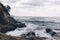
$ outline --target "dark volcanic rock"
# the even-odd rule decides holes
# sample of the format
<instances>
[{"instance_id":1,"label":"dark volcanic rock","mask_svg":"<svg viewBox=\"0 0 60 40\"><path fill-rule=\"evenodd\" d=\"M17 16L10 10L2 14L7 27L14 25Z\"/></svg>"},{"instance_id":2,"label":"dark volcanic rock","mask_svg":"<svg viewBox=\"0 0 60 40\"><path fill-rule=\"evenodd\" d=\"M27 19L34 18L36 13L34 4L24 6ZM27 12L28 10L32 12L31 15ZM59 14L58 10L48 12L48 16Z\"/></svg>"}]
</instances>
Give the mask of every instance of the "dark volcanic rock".
<instances>
[{"instance_id":1,"label":"dark volcanic rock","mask_svg":"<svg viewBox=\"0 0 60 40\"><path fill-rule=\"evenodd\" d=\"M7 5L7 7L5 6L1 3L0 4L0 32L4 33L8 31L11 31L17 28L17 27L22 28L27 26L25 24L21 22L17 22L15 19L10 16L9 12L11 8L9 8L11 7Z\"/></svg>"},{"instance_id":2,"label":"dark volcanic rock","mask_svg":"<svg viewBox=\"0 0 60 40\"><path fill-rule=\"evenodd\" d=\"M27 26L23 23L19 22L18 21L15 25L20 28L26 27Z\"/></svg>"},{"instance_id":3,"label":"dark volcanic rock","mask_svg":"<svg viewBox=\"0 0 60 40\"><path fill-rule=\"evenodd\" d=\"M49 38L41 37L36 37L35 32L31 31L26 34L22 34L21 37L24 38L26 39L24 40L45 40Z\"/></svg>"},{"instance_id":4,"label":"dark volcanic rock","mask_svg":"<svg viewBox=\"0 0 60 40\"><path fill-rule=\"evenodd\" d=\"M49 28L46 28L46 32L50 34L52 37L56 35L56 31L55 33L52 29Z\"/></svg>"},{"instance_id":5,"label":"dark volcanic rock","mask_svg":"<svg viewBox=\"0 0 60 40\"><path fill-rule=\"evenodd\" d=\"M35 32L31 32L33 31L29 32L28 31L27 36L32 36L30 35L35 36Z\"/></svg>"},{"instance_id":6,"label":"dark volcanic rock","mask_svg":"<svg viewBox=\"0 0 60 40\"><path fill-rule=\"evenodd\" d=\"M21 37L23 37L27 38L28 36L28 38L33 37L35 37L35 32L31 31L26 34L22 34Z\"/></svg>"},{"instance_id":7,"label":"dark volcanic rock","mask_svg":"<svg viewBox=\"0 0 60 40\"><path fill-rule=\"evenodd\" d=\"M0 40L45 40L47 38L41 37L31 37L27 38L23 37L17 37L8 35L8 36L2 33L0 33Z\"/></svg>"},{"instance_id":8,"label":"dark volcanic rock","mask_svg":"<svg viewBox=\"0 0 60 40\"><path fill-rule=\"evenodd\" d=\"M46 28L46 32L48 33L52 31L52 29L48 28Z\"/></svg>"}]
</instances>

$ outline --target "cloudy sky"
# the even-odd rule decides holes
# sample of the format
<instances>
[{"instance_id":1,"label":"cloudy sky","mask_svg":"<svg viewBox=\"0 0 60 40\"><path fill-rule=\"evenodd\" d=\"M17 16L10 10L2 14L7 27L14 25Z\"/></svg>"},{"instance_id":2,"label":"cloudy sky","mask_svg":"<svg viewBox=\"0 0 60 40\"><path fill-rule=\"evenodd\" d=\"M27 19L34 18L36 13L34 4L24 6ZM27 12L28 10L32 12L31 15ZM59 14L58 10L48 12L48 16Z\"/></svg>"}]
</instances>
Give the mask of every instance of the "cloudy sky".
<instances>
[{"instance_id":1,"label":"cloudy sky","mask_svg":"<svg viewBox=\"0 0 60 40\"><path fill-rule=\"evenodd\" d=\"M11 7L10 15L11 13L11 15L20 16L31 16L44 17L60 17L60 0L0 0L3 4L8 5L12 6Z\"/></svg>"}]
</instances>

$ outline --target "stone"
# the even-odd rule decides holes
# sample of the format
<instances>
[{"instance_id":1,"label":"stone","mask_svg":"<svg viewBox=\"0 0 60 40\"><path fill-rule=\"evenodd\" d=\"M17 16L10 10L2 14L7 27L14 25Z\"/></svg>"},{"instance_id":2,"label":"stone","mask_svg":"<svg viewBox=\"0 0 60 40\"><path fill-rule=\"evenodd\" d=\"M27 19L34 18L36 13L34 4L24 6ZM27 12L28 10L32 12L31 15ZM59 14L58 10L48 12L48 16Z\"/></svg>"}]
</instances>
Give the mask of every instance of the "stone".
<instances>
[{"instance_id":1,"label":"stone","mask_svg":"<svg viewBox=\"0 0 60 40\"><path fill-rule=\"evenodd\" d=\"M48 33L52 31L52 29L46 28L46 32Z\"/></svg>"},{"instance_id":2,"label":"stone","mask_svg":"<svg viewBox=\"0 0 60 40\"><path fill-rule=\"evenodd\" d=\"M26 27L25 23L19 22L17 21L12 17L11 16L9 13L10 9L11 9L10 6L7 5L7 7L5 6L0 2L0 25L1 23L0 28L0 32L5 33L9 31L15 30L17 27L20 28Z\"/></svg>"},{"instance_id":3,"label":"stone","mask_svg":"<svg viewBox=\"0 0 60 40\"><path fill-rule=\"evenodd\" d=\"M46 28L46 32L50 34L52 37L55 36L56 32L55 33L52 29Z\"/></svg>"}]
</instances>

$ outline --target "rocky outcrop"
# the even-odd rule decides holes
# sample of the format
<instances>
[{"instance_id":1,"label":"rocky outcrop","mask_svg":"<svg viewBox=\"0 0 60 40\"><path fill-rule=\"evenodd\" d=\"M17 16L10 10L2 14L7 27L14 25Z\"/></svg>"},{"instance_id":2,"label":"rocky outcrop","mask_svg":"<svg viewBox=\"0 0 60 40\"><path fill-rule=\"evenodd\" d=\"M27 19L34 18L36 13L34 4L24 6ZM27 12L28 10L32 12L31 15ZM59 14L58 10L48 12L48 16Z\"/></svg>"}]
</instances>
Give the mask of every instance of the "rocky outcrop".
<instances>
[{"instance_id":1,"label":"rocky outcrop","mask_svg":"<svg viewBox=\"0 0 60 40\"><path fill-rule=\"evenodd\" d=\"M17 27L22 28L27 26L25 24L21 22L17 22L15 19L10 16L9 12L11 8L9 7L11 6L6 5L8 6L4 6L1 2L0 5L0 32L4 33L8 31L11 31L17 28Z\"/></svg>"},{"instance_id":2,"label":"rocky outcrop","mask_svg":"<svg viewBox=\"0 0 60 40\"><path fill-rule=\"evenodd\" d=\"M52 30L53 29L47 28L46 29L46 33L49 33L52 37L56 35L57 33Z\"/></svg>"},{"instance_id":3,"label":"rocky outcrop","mask_svg":"<svg viewBox=\"0 0 60 40\"><path fill-rule=\"evenodd\" d=\"M47 38L41 37L31 37L27 38L25 37L21 37L9 36L11 35L8 36L2 33L0 33L0 40L45 40Z\"/></svg>"},{"instance_id":4,"label":"rocky outcrop","mask_svg":"<svg viewBox=\"0 0 60 40\"><path fill-rule=\"evenodd\" d=\"M28 38L37 36L35 34L35 32L31 31L26 34L23 34L19 36L26 38L28 37Z\"/></svg>"}]
</instances>

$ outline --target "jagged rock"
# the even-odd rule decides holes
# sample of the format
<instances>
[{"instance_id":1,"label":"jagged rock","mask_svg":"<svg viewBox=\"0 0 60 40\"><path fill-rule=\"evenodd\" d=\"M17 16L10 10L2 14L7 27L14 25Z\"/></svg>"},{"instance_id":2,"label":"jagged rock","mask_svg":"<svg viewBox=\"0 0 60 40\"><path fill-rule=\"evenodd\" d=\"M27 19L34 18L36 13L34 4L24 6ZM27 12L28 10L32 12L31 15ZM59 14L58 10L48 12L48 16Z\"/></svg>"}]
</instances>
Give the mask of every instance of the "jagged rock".
<instances>
[{"instance_id":1,"label":"jagged rock","mask_svg":"<svg viewBox=\"0 0 60 40\"><path fill-rule=\"evenodd\" d=\"M50 28L46 28L46 32L49 33L52 37L57 33L55 32L51 29Z\"/></svg>"},{"instance_id":2,"label":"jagged rock","mask_svg":"<svg viewBox=\"0 0 60 40\"><path fill-rule=\"evenodd\" d=\"M47 38L41 37L35 37L37 36L33 37L26 38L24 37L18 37L7 35L6 35L2 33L0 33L0 40L45 40Z\"/></svg>"},{"instance_id":3,"label":"jagged rock","mask_svg":"<svg viewBox=\"0 0 60 40\"><path fill-rule=\"evenodd\" d=\"M23 23L19 22L18 22L14 25L16 25L16 27L22 28L27 26Z\"/></svg>"},{"instance_id":4,"label":"jagged rock","mask_svg":"<svg viewBox=\"0 0 60 40\"><path fill-rule=\"evenodd\" d=\"M27 26L24 24L24 23L16 21L13 17L10 16L9 12L11 8L9 8L11 7L7 5L7 7L5 6L0 2L0 25L1 23L0 28L0 32L4 33L8 31L11 31L17 28L17 27L22 28Z\"/></svg>"},{"instance_id":5,"label":"jagged rock","mask_svg":"<svg viewBox=\"0 0 60 40\"><path fill-rule=\"evenodd\" d=\"M52 29L48 28L46 28L46 32L48 33L52 31Z\"/></svg>"},{"instance_id":6,"label":"jagged rock","mask_svg":"<svg viewBox=\"0 0 60 40\"><path fill-rule=\"evenodd\" d=\"M26 39L24 40L45 40L49 38L41 37L36 37L36 36L35 32L31 31L26 34L20 35L24 38Z\"/></svg>"},{"instance_id":7,"label":"jagged rock","mask_svg":"<svg viewBox=\"0 0 60 40\"><path fill-rule=\"evenodd\" d=\"M35 32L31 31L26 34L22 34L21 37L23 37L27 38L28 36L28 38L33 37L35 37Z\"/></svg>"},{"instance_id":8,"label":"jagged rock","mask_svg":"<svg viewBox=\"0 0 60 40\"><path fill-rule=\"evenodd\" d=\"M35 36L35 32L30 31L30 32L27 33L27 36Z\"/></svg>"},{"instance_id":9,"label":"jagged rock","mask_svg":"<svg viewBox=\"0 0 60 40\"><path fill-rule=\"evenodd\" d=\"M53 31L52 31L49 33L52 37L56 35L57 33Z\"/></svg>"}]
</instances>

